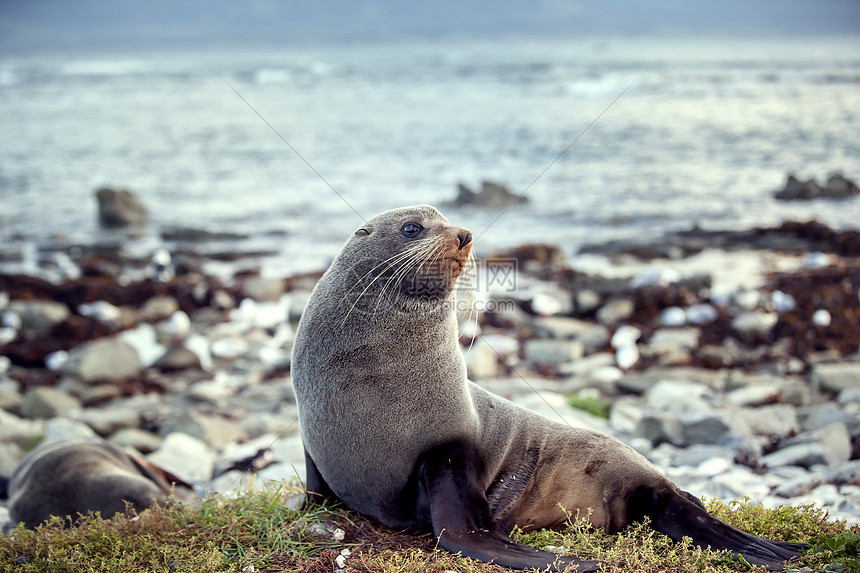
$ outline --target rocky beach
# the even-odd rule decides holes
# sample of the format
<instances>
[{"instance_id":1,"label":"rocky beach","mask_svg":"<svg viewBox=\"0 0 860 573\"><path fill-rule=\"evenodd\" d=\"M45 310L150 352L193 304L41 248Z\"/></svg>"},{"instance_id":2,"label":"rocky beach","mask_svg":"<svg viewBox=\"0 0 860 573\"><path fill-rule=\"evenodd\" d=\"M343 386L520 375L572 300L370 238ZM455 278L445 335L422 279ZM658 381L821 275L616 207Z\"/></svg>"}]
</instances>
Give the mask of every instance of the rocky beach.
<instances>
[{"instance_id":1,"label":"rocky beach","mask_svg":"<svg viewBox=\"0 0 860 573\"><path fill-rule=\"evenodd\" d=\"M831 518L860 522L860 231L833 229L817 221L785 222L777 226L739 231L690 229L647 242L612 242L585 246L571 258L556 244L529 244L480 259L475 281L466 286L461 341L472 380L550 418L612 434L641 452L681 487L699 496L728 500L746 497L765 506L812 504L827 509ZM142 255L128 250L122 240L92 245L57 244L39 250L40 273L0 274L0 475L9 475L26 452L41 443L76 437L96 437L132 449L197 487L197 494L222 493L305 477L290 374L291 344L306 299L323 270L281 278L263 277L243 239L189 228L164 231L165 245ZM134 218L143 212L123 194L116 194Z\"/></svg>"}]
</instances>

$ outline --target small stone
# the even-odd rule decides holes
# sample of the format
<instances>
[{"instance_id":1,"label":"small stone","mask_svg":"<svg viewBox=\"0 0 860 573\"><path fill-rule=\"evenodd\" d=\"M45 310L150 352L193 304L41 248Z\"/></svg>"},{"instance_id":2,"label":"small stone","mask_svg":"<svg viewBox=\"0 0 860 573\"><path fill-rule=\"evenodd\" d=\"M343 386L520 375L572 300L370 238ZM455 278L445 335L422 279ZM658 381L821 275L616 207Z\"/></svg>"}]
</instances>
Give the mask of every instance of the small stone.
<instances>
[{"instance_id":1,"label":"small stone","mask_svg":"<svg viewBox=\"0 0 860 573\"><path fill-rule=\"evenodd\" d=\"M663 328L655 331L648 343L649 347L659 352L673 350L678 348L685 349L693 349L698 347L701 333L698 328Z\"/></svg>"},{"instance_id":2,"label":"small stone","mask_svg":"<svg viewBox=\"0 0 860 573\"><path fill-rule=\"evenodd\" d=\"M615 353L616 363L621 370L627 370L636 364L640 358L640 353L637 345L633 344L629 344L618 348Z\"/></svg>"},{"instance_id":3,"label":"small stone","mask_svg":"<svg viewBox=\"0 0 860 573\"><path fill-rule=\"evenodd\" d=\"M21 405L21 412L24 417L32 419L39 418L47 419L62 416L73 410L80 408L81 404L77 399L63 391L52 387L34 387L27 391Z\"/></svg>"},{"instance_id":4,"label":"small stone","mask_svg":"<svg viewBox=\"0 0 860 573\"><path fill-rule=\"evenodd\" d=\"M190 368L201 368L201 361L197 355L183 346L173 346L164 355L155 362L152 366L164 372L173 372Z\"/></svg>"},{"instance_id":5,"label":"small stone","mask_svg":"<svg viewBox=\"0 0 860 573\"><path fill-rule=\"evenodd\" d=\"M201 440L180 432L175 432L166 436L162 445L158 450L147 456L148 460L187 481L197 483L208 481L212 476L215 458L209 447Z\"/></svg>"},{"instance_id":6,"label":"small stone","mask_svg":"<svg viewBox=\"0 0 860 573\"><path fill-rule=\"evenodd\" d=\"M733 390L729 392L725 395L726 401L731 404L737 406L753 406L762 405L776 400L780 395L781 390L778 384L772 383L763 383L761 384L755 384Z\"/></svg>"},{"instance_id":7,"label":"small stone","mask_svg":"<svg viewBox=\"0 0 860 573\"><path fill-rule=\"evenodd\" d=\"M135 349L122 339L115 337L107 337L85 343L70 351L68 361L60 368L63 372L86 381L91 381L99 379L122 379L132 376L140 371L143 365Z\"/></svg>"},{"instance_id":8,"label":"small stone","mask_svg":"<svg viewBox=\"0 0 860 573\"><path fill-rule=\"evenodd\" d=\"M156 322L168 319L172 315L179 309L179 303L173 296L155 296L148 299L144 304L140 311L140 320L144 322Z\"/></svg>"},{"instance_id":9,"label":"small stone","mask_svg":"<svg viewBox=\"0 0 860 573\"><path fill-rule=\"evenodd\" d=\"M56 325L65 321L72 314L66 304L48 300L13 300L8 304L7 309L4 313L4 323L12 319L7 319L7 312L19 316L20 324L16 328L36 336L46 334Z\"/></svg>"},{"instance_id":10,"label":"small stone","mask_svg":"<svg viewBox=\"0 0 860 573\"><path fill-rule=\"evenodd\" d=\"M159 435L137 428L121 428L109 437L108 441L113 444L122 447L130 447L145 454L152 452L161 447L163 440Z\"/></svg>"},{"instance_id":11,"label":"small stone","mask_svg":"<svg viewBox=\"0 0 860 573\"><path fill-rule=\"evenodd\" d=\"M814 312L812 316L812 321L814 325L823 328L830 326L832 319L830 312L825 309L819 309Z\"/></svg>"},{"instance_id":12,"label":"small stone","mask_svg":"<svg viewBox=\"0 0 860 573\"><path fill-rule=\"evenodd\" d=\"M596 316L599 322L606 325L613 325L626 320L630 318L634 311L634 304L632 300L628 299L616 299L610 301L599 309Z\"/></svg>"},{"instance_id":13,"label":"small stone","mask_svg":"<svg viewBox=\"0 0 860 573\"><path fill-rule=\"evenodd\" d=\"M498 374L499 370L498 363L499 359L495 351L482 339L478 339L468 349L464 349L464 356L468 375L470 379L493 378Z\"/></svg>"},{"instance_id":14,"label":"small stone","mask_svg":"<svg viewBox=\"0 0 860 573\"><path fill-rule=\"evenodd\" d=\"M95 432L87 425L81 422L66 418L58 417L46 421L44 439L39 443L42 445L72 439L97 439Z\"/></svg>"},{"instance_id":15,"label":"small stone","mask_svg":"<svg viewBox=\"0 0 860 573\"><path fill-rule=\"evenodd\" d=\"M708 387L701 383L673 380L662 380L651 386L646 395L646 401L649 407L657 410L678 411L679 405L686 406L696 402L701 402L712 393Z\"/></svg>"},{"instance_id":16,"label":"small stone","mask_svg":"<svg viewBox=\"0 0 860 573\"><path fill-rule=\"evenodd\" d=\"M732 322L732 327L736 330L743 333L748 333L765 334L771 331L778 321L779 317L777 313L759 312L744 312L737 316Z\"/></svg>"},{"instance_id":17,"label":"small stone","mask_svg":"<svg viewBox=\"0 0 860 573\"><path fill-rule=\"evenodd\" d=\"M192 411L181 416L171 423L162 428L162 435L171 435L179 433L198 439L213 446L221 448L242 438L243 434L237 425L228 420L218 416L202 414Z\"/></svg>"},{"instance_id":18,"label":"small stone","mask_svg":"<svg viewBox=\"0 0 860 573\"><path fill-rule=\"evenodd\" d=\"M662 311L658 319L658 323L663 326L674 327L684 326L686 324L687 318L686 312L680 307L674 306L666 308Z\"/></svg>"},{"instance_id":19,"label":"small stone","mask_svg":"<svg viewBox=\"0 0 860 573\"><path fill-rule=\"evenodd\" d=\"M575 293L574 300L576 312L581 315L591 313L599 307L601 301L600 296L597 292L589 289L583 289Z\"/></svg>"},{"instance_id":20,"label":"small stone","mask_svg":"<svg viewBox=\"0 0 860 573\"><path fill-rule=\"evenodd\" d=\"M574 340L535 339L525 341L524 352L524 356L526 360L534 363L552 366L576 360L580 358L584 355L584 348L581 342Z\"/></svg>"},{"instance_id":21,"label":"small stone","mask_svg":"<svg viewBox=\"0 0 860 573\"><path fill-rule=\"evenodd\" d=\"M718 310L712 304L697 304L687 308L685 312L686 318L686 322L693 325L702 325L710 323L716 320L719 316Z\"/></svg>"},{"instance_id":22,"label":"small stone","mask_svg":"<svg viewBox=\"0 0 860 573\"><path fill-rule=\"evenodd\" d=\"M723 473L729 470L733 465L731 461L722 457L717 457L706 460L699 464L696 469L697 473L705 477L712 477Z\"/></svg>"},{"instance_id":23,"label":"small stone","mask_svg":"<svg viewBox=\"0 0 860 573\"><path fill-rule=\"evenodd\" d=\"M133 193L125 189L101 188L96 193L98 202L99 220L102 225L108 227L120 227L132 225L138 225L144 222L147 216L147 210L138 197Z\"/></svg>"},{"instance_id":24,"label":"small stone","mask_svg":"<svg viewBox=\"0 0 860 573\"><path fill-rule=\"evenodd\" d=\"M853 362L849 363L824 363L815 365L811 374L811 380L814 386L818 387L823 391L836 393L849 388L860 388L860 362Z\"/></svg>"},{"instance_id":25,"label":"small stone","mask_svg":"<svg viewBox=\"0 0 860 573\"><path fill-rule=\"evenodd\" d=\"M283 281L281 279L258 277L248 277L243 284L243 291L246 296L258 302L275 302L279 300L284 291Z\"/></svg>"},{"instance_id":26,"label":"small stone","mask_svg":"<svg viewBox=\"0 0 860 573\"><path fill-rule=\"evenodd\" d=\"M86 408L69 412L69 417L87 424L101 436L108 436L122 428L134 428L140 425L141 414L137 409L125 406L109 406L102 408Z\"/></svg>"},{"instance_id":27,"label":"small stone","mask_svg":"<svg viewBox=\"0 0 860 573\"><path fill-rule=\"evenodd\" d=\"M610 341L610 345L615 349L635 344L641 336L641 330L636 327L628 325L622 325L614 333Z\"/></svg>"}]
</instances>

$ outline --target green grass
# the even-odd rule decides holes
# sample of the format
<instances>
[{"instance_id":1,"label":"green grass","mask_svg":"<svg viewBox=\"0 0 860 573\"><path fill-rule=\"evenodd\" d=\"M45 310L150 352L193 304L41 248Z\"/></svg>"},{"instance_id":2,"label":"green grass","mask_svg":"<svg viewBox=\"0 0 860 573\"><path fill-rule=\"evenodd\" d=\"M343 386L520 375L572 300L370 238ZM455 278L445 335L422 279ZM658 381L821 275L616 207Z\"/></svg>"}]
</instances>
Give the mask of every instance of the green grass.
<instances>
[{"instance_id":1,"label":"green grass","mask_svg":"<svg viewBox=\"0 0 860 573\"><path fill-rule=\"evenodd\" d=\"M33 531L19 528L9 537L0 536L0 571L18 573L47 572L140 573L279 572L332 573L342 550L349 549L345 571L375 573L441 573L447 569L463 573L502 573L502 568L457 557L437 549L433 535L395 531L382 527L338 505L297 510L288 508L283 501L301 492L290 485L261 492L244 492L236 497L214 497L195 505L158 507L137 515L122 515L106 520L96 515L83 516L74 528L64 529L59 518ZM513 537L520 542L589 559L604 560L606 572L680 573L762 571L684 543L676 543L640 523L614 536L590 529L585 520L570 519L567 527L559 531L513 532ZM856 571L860 528L828 519L825 511L811 506L767 510L740 500L726 504L710 500L708 510L732 524L757 535L782 540L811 542L811 549L795 566L808 566L817 572L833 563L843 563L833 571ZM336 540L332 532L341 529L344 539Z\"/></svg>"},{"instance_id":2,"label":"green grass","mask_svg":"<svg viewBox=\"0 0 860 573\"><path fill-rule=\"evenodd\" d=\"M605 419L609 419L611 405L609 401L599 399L586 394L568 394L567 401L570 406L577 409L585 411L595 416Z\"/></svg>"}]
</instances>

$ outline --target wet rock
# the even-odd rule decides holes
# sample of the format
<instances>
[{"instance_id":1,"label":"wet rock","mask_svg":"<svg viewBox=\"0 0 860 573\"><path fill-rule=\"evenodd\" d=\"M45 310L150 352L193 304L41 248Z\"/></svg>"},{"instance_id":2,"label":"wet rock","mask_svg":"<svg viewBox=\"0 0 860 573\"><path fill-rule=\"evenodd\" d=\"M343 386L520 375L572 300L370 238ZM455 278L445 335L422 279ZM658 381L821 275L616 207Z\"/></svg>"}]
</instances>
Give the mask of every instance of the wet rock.
<instances>
[{"instance_id":1,"label":"wet rock","mask_svg":"<svg viewBox=\"0 0 860 573\"><path fill-rule=\"evenodd\" d=\"M122 339L115 337L108 337L86 343L72 350L69 354L68 360L61 369L63 373L76 377L85 381L91 381L99 379L120 379L132 376L140 371L143 365L135 349Z\"/></svg>"},{"instance_id":2,"label":"wet rock","mask_svg":"<svg viewBox=\"0 0 860 573\"><path fill-rule=\"evenodd\" d=\"M599 322L606 325L613 325L624 321L630 318L634 311L634 304L632 300L624 298L609 301L598 310L596 316Z\"/></svg>"},{"instance_id":3,"label":"wet rock","mask_svg":"<svg viewBox=\"0 0 860 573\"><path fill-rule=\"evenodd\" d=\"M837 173L830 176L827 185L822 191L821 196L834 199L845 199L860 195L860 187L854 182Z\"/></svg>"},{"instance_id":4,"label":"wet rock","mask_svg":"<svg viewBox=\"0 0 860 573\"><path fill-rule=\"evenodd\" d=\"M803 200L811 200L820 197L822 190L820 185L814 180L799 181L794 175L789 175L785 185L783 189L775 193L775 198L782 201Z\"/></svg>"},{"instance_id":5,"label":"wet rock","mask_svg":"<svg viewBox=\"0 0 860 573\"><path fill-rule=\"evenodd\" d=\"M21 412L24 417L32 419L41 418L46 419L64 415L73 410L80 408L81 405L79 400L58 389L49 387L36 387L28 390L24 397L21 407Z\"/></svg>"},{"instance_id":6,"label":"wet rock","mask_svg":"<svg viewBox=\"0 0 860 573\"><path fill-rule=\"evenodd\" d=\"M195 437L178 432L174 432L166 436L162 445L158 450L147 456L148 461L160 466L181 478L192 483L202 483L212 478L215 457L206 443Z\"/></svg>"},{"instance_id":7,"label":"wet rock","mask_svg":"<svg viewBox=\"0 0 860 573\"><path fill-rule=\"evenodd\" d=\"M125 189L102 188L97 191L99 222L106 227L122 227L142 224L147 218L147 209L135 194Z\"/></svg>"},{"instance_id":8,"label":"wet rock","mask_svg":"<svg viewBox=\"0 0 860 573\"><path fill-rule=\"evenodd\" d=\"M450 204L456 207L471 206L494 209L507 207L512 204L517 205L528 203L528 197L515 194L504 186L490 181L483 181L481 191L476 193L462 183L458 184L458 195Z\"/></svg>"},{"instance_id":9,"label":"wet rock","mask_svg":"<svg viewBox=\"0 0 860 573\"><path fill-rule=\"evenodd\" d=\"M53 327L65 321L71 314L69 308L64 303L46 300L13 300L8 304L7 312L12 312L18 315L21 321L20 327L24 332L34 336L43 335L51 331Z\"/></svg>"}]
</instances>

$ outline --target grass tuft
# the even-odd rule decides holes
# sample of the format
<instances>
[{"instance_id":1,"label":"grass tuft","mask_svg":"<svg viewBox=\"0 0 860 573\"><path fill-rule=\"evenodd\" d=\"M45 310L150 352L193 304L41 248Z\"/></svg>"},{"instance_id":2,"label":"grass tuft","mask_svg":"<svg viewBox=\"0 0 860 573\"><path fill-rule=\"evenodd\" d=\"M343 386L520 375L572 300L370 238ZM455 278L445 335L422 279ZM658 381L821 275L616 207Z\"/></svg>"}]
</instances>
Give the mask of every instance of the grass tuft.
<instances>
[{"instance_id":1,"label":"grass tuft","mask_svg":"<svg viewBox=\"0 0 860 573\"><path fill-rule=\"evenodd\" d=\"M437 549L433 535L389 530L339 505L313 506L303 510L291 509L286 502L301 492L294 486L280 485L264 491L246 491L234 496L208 498L195 505L170 504L138 514L118 515L109 520L93 514L80 517L73 528L64 528L64 521L58 517L33 531L19 527L8 537L0 537L0 571L17 573L138 572L144 573L285 572L329 573L333 571L379 573L397 573L457 571L461 573L502 573L503 568L462 558ZM731 560L727 555L705 551L688 542L676 543L644 524L636 524L613 536L591 528L585 517L571 516L562 530L513 531L512 537L519 542L577 557L604 561L606 573L636 572L721 573L764 570ZM742 500L726 503L707 501L708 510L733 525L757 535L778 540L811 542L811 550L793 566L845 571L857 570L860 545L860 528L827 519L826 512L811 505L769 510Z\"/></svg>"}]
</instances>

